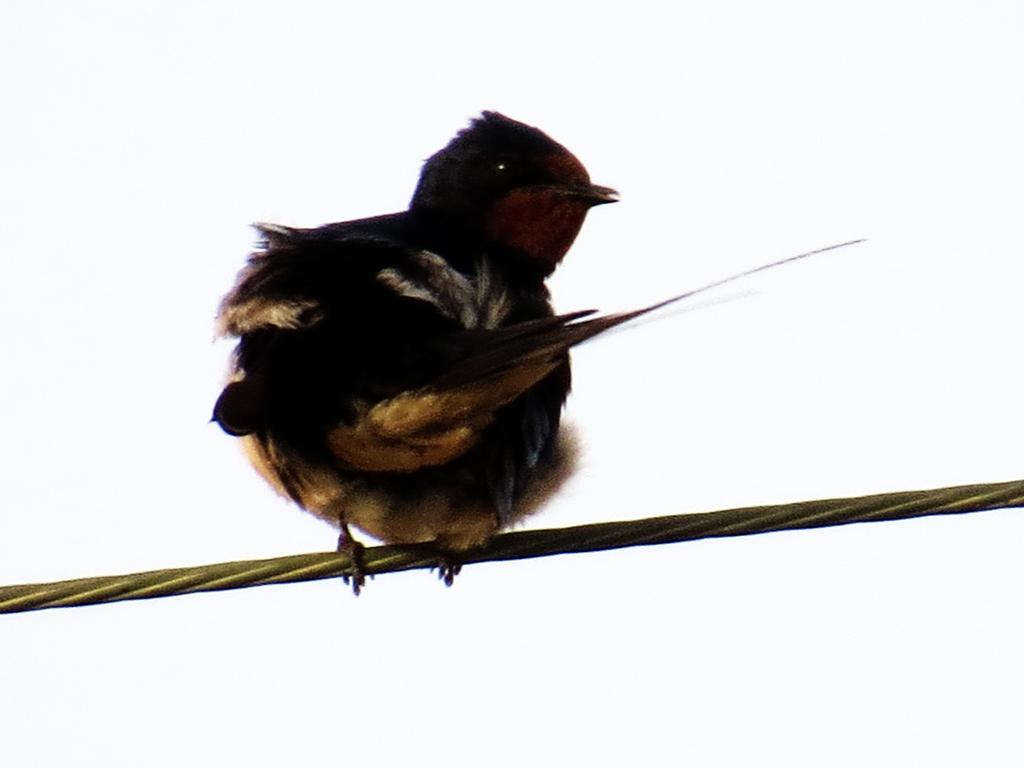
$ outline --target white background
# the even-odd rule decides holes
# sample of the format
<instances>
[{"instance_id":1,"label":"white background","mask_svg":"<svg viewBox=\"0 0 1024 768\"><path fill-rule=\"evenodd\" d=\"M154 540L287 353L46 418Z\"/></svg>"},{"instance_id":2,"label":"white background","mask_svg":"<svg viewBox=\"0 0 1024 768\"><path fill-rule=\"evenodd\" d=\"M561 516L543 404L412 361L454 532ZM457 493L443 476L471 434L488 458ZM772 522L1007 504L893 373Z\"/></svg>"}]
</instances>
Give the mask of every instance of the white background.
<instances>
[{"instance_id":1,"label":"white background","mask_svg":"<svg viewBox=\"0 0 1024 768\"><path fill-rule=\"evenodd\" d=\"M230 438L207 422L231 345L211 342L213 312L251 245L250 220L307 225L403 209L424 160L481 109L496 109L542 128L582 158L595 182L618 187L624 202L595 210L552 285L558 309L628 309L774 258L862 236L870 242L766 274L721 295L756 294L644 324L578 350L567 417L583 436L584 454L574 479L531 525L546 527L765 503L1024 478L1020 433L1023 156L1021 8L1019 2L907 3L402 3L5 3L0 14L0 345L1 585L331 549L335 533L273 495L247 466ZM378 577L358 600L333 581L0 617L0 760L11 766L618 764L689 765L1021 765L1023 514L1006 511L468 567L450 591L425 572Z\"/></svg>"}]
</instances>

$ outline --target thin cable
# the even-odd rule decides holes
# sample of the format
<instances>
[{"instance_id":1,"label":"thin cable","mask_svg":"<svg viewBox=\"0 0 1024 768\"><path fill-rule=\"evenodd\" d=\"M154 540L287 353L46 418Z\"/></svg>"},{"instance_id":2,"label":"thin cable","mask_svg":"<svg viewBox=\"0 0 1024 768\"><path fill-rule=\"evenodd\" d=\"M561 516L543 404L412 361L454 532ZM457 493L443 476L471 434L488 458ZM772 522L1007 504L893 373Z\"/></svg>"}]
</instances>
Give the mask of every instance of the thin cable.
<instances>
[{"instance_id":1,"label":"thin cable","mask_svg":"<svg viewBox=\"0 0 1024 768\"><path fill-rule=\"evenodd\" d=\"M1024 480L1003 483L950 487L931 490L889 493L852 498L822 500L577 526L568 528L512 532L497 537L483 548L465 554L462 563L510 560L779 531L903 519L930 515L955 514L1024 506ZM351 563L346 554L326 552L153 571L115 576L86 578L50 583L0 587L0 613L4 613L122 601L340 577L350 573ZM372 547L364 551L365 573L376 574L437 566L437 552L425 545Z\"/></svg>"}]
</instances>

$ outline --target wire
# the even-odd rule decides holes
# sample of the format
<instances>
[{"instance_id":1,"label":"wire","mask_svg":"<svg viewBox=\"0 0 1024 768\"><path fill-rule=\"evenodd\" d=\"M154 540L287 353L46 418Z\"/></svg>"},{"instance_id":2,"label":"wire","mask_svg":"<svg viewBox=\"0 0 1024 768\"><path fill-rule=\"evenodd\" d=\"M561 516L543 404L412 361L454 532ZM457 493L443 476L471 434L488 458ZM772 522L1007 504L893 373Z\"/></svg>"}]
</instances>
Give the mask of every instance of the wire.
<instances>
[{"instance_id":1,"label":"wire","mask_svg":"<svg viewBox=\"0 0 1024 768\"><path fill-rule=\"evenodd\" d=\"M513 532L497 536L483 548L463 554L461 563L512 560L722 537L969 512L1024 506L1024 480L1003 483L959 486L931 490L887 493L861 497L811 501L552 529ZM0 613L4 613L122 601L340 577L351 573L351 561L345 553L323 552L102 577L95 577L49 583L0 587ZM428 545L387 545L364 550L364 571L367 575L438 566L438 552Z\"/></svg>"}]
</instances>

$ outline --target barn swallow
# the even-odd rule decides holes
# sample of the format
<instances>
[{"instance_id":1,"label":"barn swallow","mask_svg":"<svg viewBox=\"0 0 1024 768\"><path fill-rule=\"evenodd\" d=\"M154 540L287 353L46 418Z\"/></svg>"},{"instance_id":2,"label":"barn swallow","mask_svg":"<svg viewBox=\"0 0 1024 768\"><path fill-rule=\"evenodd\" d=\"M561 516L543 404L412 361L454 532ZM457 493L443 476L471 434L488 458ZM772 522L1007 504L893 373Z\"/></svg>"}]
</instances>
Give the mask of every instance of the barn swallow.
<instances>
[{"instance_id":1,"label":"barn swallow","mask_svg":"<svg viewBox=\"0 0 1024 768\"><path fill-rule=\"evenodd\" d=\"M213 418L228 434L239 437L252 464L270 485L304 509L341 527L341 547L354 547L350 526L387 543L432 542L442 554L477 547L517 520L518 501L544 464L552 460L563 405L570 388L569 348L622 320L607 318L584 320L591 312L554 315L545 281L569 250L590 208L618 200L615 190L592 183L584 166L571 152L539 130L494 112L485 112L425 162L409 208L403 212L304 229L268 224L255 225L263 239L219 308L218 333L238 338L230 379L216 403Z\"/></svg>"},{"instance_id":2,"label":"barn swallow","mask_svg":"<svg viewBox=\"0 0 1024 768\"><path fill-rule=\"evenodd\" d=\"M597 317L592 310L555 315L545 283L574 241L590 209L619 199L614 189L593 184L584 166L571 152L539 130L494 112L485 112L425 162L409 208L403 212L304 229L270 224L255 225L263 240L220 305L218 333L238 338L229 380L214 407L213 419L229 434L239 438L251 463L273 488L309 512L340 527L339 548L352 554L357 594L363 580L352 527L386 543L431 543L437 549L443 578L450 584L461 552L481 545L526 514L525 495L558 460L557 442L562 407L571 387L569 348L628 320L690 294L632 312Z\"/></svg>"}]
</instances>

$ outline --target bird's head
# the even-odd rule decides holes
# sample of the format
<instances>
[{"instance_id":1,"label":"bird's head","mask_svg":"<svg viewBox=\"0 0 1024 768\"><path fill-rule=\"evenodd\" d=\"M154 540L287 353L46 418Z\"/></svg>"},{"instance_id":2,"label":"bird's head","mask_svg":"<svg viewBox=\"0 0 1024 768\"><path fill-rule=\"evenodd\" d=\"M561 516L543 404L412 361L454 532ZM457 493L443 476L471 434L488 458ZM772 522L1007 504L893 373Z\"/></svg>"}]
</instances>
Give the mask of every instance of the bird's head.
<instances>
[{"instance_id":1,"label":"bird's head","mask_svg":"<svg viewBox=\"0 0 1024 768\"><path fill-rule=\"evenodd\" d=\"M525 257L544 275L552 272L574 241L591 206L618 201L616 190L592 184L585 168L573 154L539 130L494 112L485 112L425 162L410 208L444 218L449 225L462 227L492 244Z\"/></svg>"}]
</instances>

